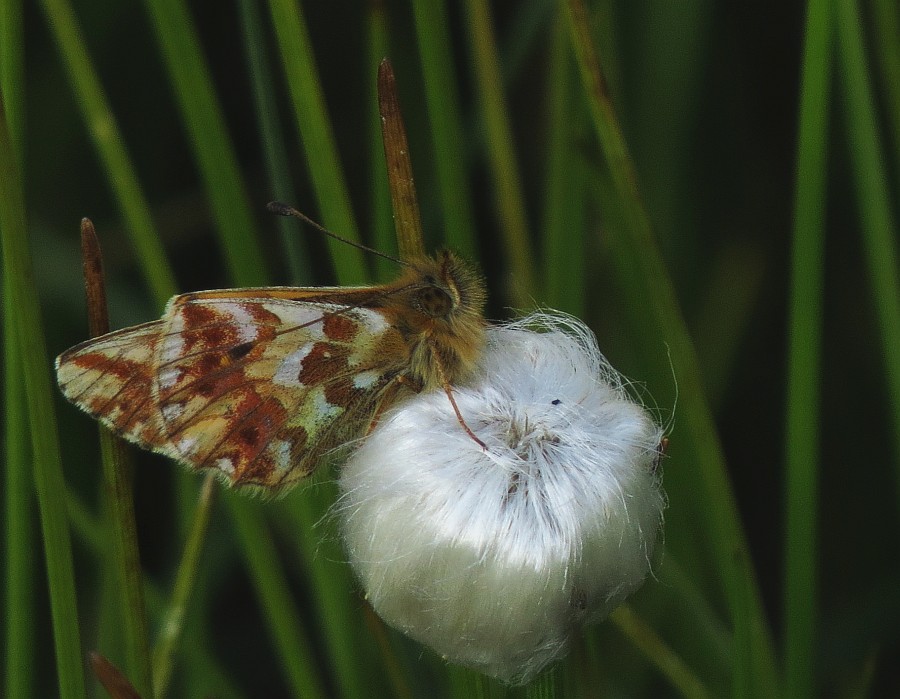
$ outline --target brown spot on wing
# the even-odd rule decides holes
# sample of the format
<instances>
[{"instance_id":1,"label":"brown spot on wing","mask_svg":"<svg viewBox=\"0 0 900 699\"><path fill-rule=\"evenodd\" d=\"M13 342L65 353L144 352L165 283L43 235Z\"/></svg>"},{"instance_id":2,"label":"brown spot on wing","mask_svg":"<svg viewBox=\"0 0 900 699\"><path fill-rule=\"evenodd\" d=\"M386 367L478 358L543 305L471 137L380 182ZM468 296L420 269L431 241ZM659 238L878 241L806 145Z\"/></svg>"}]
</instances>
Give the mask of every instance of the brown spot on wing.
<instances>
[{"instance_id":1,"label":"brown spot on wing","mask_svg":"<svg viewBox=\"0 0 900 699\"><path fill-rule=\"evenodd\" d=\"M262 437L261 432L257 424L250 423L244 426L239 430L237 431L236 440L244 446L248 448L254 448L258 445Z\"/></svg>"},{"instance_id":2,"label":"brown spot on wing","mask_svg":"<svg viewBox=\"0 0 900 699\"><path fill-rule=\"evenodd\" d=\"M353 401L356 397L359 391L353 387L352 383L348 380L342 380L331 382L325 386L324 395L329 404L342 408L347 408Z\"/></svg>"},{"instance_id":3,"label":"brown spot on wing","mask_svg":"<svg viewBox=\"0 0 900 699\"><path fill-rule=\"evenodd\" d=\"M359 331L359 324L355 321L343 314L337 313L324 316L323 328L325 336L332 340L343 343L349 343L356 337Z\"/></svg>"},{"instance_id":4,"label":"brown spot on wing","mask_svg":"<svg viewBox=\"0 0 900 699\"><path fill-rule=\"evenodd\" d=\"M256 345L252 342L245 342L235 346L228 350L228 355L231 361L237 361L247 356Z\"/></svg>"},{"instance_id":5,"label":"brown spot on wing","mask_svg":"<svg viewBox=\"0 0 900 699\"><path fill-rule=\"evenodd\" d=\"M246 303L222 303L217 307L188 302L178 306L171 325L181 344L177 355L169 357L159 369L175 377L172 381L160 383L159 400L161 405L184 399L185 395L195 393L208 398L222 394L244 381L240 361L252 361L246 358L258 347L263 347L274 338L280 321L276 315L256 304Z\"/></svg>"},{"instance_id":6,"label":"brown spot on wing","mask_svg":"<svg viewBox=\"0 0 900 699\"><path fill-rule=\"evenodd\" d=\"M300 383L307 386L315 385L326 382L329 378L346 374L349 368L348 361L350 350L345 347L325 342L316 342L309 353L303 360L298 376Z\"/></svg>"},{"instance_id":7,"label":"brown spot on wing","mask_svg":"<svg viewBox=\"0 0 900 699\"><path fill-rule=\"evenodd\" d=\"M234 329L226 319L209 307L188 303L178 307L177 313L180 317L182 328L180 335L184 343L183 353L191 353L197 345L201 347L207 346L216 347L235 339Z\"/></svg>"},{"instance_id":8,"label":"brown spot on wing","mask_svg":"<svg viewBox=\"0 0 900 699\"><path fill-rule=\"evenodd\" d=\"M302 428L294 428L289 435L283 434L288 415L281 403L273 398L261 399L247 395L247 400L236 409L235 425L209 448L197 465L201 467L223 468L222 463L228 464L227 472L233 484L255 484L274 487L284 476L284 472L291 464L295 454L306 447L307 435ZM196 417L202 420L202 413Z\"/></svg>"}]
</instances>

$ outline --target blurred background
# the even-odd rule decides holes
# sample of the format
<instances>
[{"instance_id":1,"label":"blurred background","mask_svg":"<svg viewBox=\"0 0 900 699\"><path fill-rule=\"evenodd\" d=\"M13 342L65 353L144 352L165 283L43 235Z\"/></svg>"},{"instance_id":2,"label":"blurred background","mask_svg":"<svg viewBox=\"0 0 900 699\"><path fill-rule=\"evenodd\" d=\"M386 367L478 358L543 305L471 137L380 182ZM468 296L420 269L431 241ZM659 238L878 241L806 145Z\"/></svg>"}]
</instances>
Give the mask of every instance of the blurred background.
<instances>
[{"instance_id":1,"label":"blurred background","mask_svg":"<svg viewBox=\"0 0 900 699\"><path fill-rule=\"evenodd\" d=\"M4 3L4 99L21 165L28 235L50 357L87 337L77 226L85 215L94 221L103 247L113 328L155 319L169 293L252 284L318 285L390 279L395 270L265 212L266 202L282 198L338 233L393 251L375 96L376 66L388 54L397 77L429 249L448 244L479 263L491 289L488 317L500 320L540 304L583 316L613 364L636 382L642 397L672 429L663 477L670 494L664 560L632 604L647 634L616 621L590 629L544 686L560 696L680 696L697 687L711 695L774 696L790 685L821 696L889 696L900 690L895 670L900 639L900 560L898 549L898 354L892 345L900 155L900 10L889 0L800 3L794 2L714 3L703 0L586 3L586 26L631 158L639 197L629 201L619 185L633 173L608 157L575 54L564 4L543 0L448 3L386 2L157 2ZM173 670L169 696L290 696L302 686L272 612L281 608L245 552L256 535L270 545L277 587L324 696L531 695L447 668L439 658L374 621L354 585L326 512L335 491L328 475L278 501L224 495L215 505ZM73 545L81 643L124 665L110 578L104 571L104 513L96 433L90 420L56 398ZM202 478L143 452L136 456L136 514L153 640L166 608ZM787 425L792 331L798 356L813 365L812 434L796 501L816 527L794 540L815 571L806 611L786 604L787 460L795 434ZM822 101L807 125L824 184L805 215L815 252L791 267L796 216L801 79L807 28L825 24L823 50L807 77ZM55 665L36 501L26 508L33 613L22 666L5 671L29 676L17 690L48 697L56 692ZM763 624L767 660L750 659L735 618L735 580L747 580L751 621ZM663 642L696 682L680 685L659 668L662 650L639 640ZM785 630L793 613L812 637L790 652ZM814 325L809 335L790 313L794 288ZM672 327L686 329L696 354L687 357ZM759 661L769 674L747 684L739 679ZM313 57L317 74L302 71L304 49ZM642 203L649 226L633 223ZM134 242L141 224L152 242Z\"/></svg>"}]
</instances>

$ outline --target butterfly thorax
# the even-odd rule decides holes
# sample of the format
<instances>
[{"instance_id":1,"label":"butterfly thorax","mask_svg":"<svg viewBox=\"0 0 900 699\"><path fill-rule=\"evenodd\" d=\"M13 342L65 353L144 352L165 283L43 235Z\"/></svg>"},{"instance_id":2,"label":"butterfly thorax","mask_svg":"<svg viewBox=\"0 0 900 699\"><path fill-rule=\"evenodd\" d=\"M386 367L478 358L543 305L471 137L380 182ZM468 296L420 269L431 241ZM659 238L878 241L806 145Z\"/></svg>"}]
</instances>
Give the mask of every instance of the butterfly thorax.
<instances>
[{"instance_id":1,"label":"butterfly thorax","mask_svg":"<svg viewBox=\"0 0 900 699\"><path fill-rule=\"evenodd\" d=\"M485 289L482 279L465 263L448 251L442 251L435 259L427 258L415 261L404 275L390 286L392 290L385 295L385 312L408 344L410 352L408 379L425 390L433 390L448 383L453 384L465 380L473 370L484 344L484 322L482 313L485 300Z\"/></svg>"}]
</instances>

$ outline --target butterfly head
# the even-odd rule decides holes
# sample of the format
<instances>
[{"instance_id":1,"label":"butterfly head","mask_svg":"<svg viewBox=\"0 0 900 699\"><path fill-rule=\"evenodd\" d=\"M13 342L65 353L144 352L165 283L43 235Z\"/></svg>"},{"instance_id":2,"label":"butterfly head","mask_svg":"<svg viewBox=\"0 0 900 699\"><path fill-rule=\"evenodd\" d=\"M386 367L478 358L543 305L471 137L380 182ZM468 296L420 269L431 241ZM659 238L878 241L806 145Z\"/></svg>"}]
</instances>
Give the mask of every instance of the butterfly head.
<instances>
[{"instance_id":1,"label":"butterfly head","mask_svg":"<svg viewBox=\"0 0 900 699\"><path fill-rule=\"evenodd\" d=\"M449 251L442 251L434 258L426 258L412 262L408 270L396 284L394 296L398 327L405 327L408 333L419 338L413 353L412 373L425 387L432 388L441 385L439 365L451 383L464 379L472 370L483 345L484 329L483 309L486 296L483 280L471 266Z\"/></svg>"},{"instance_id":2,"label":"butterfly head","mask_svg":"<svg viewBox=\"0 0 900 699\"><path fill-rule=\"evenodd\" d=\"M426 259L413 263L411 303L424 315L436 319L453 320L463 315L471 313L481 316L485 299L485 293L483 281L472 268L449 251L440 251L435 259Z\"/></svg>"}]
</instances>

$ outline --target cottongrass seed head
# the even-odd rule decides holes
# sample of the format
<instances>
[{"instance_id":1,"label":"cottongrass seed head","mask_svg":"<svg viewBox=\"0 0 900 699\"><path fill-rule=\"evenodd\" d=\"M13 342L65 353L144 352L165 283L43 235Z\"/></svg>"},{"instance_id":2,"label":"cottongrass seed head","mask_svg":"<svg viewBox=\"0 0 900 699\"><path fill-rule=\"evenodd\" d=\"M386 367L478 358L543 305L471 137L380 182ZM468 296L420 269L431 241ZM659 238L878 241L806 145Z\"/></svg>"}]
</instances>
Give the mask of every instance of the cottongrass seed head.
<instances>
[{"instance_id":1,"label":"cottongrass seed head","mask_svg":"<svg viewBox=\"0 0 900 699\"><path fill-rule=\"evenodd\" d=\"M570 638L583 624L600 620L640 586L648 573L661 528L665 500L656 470L663 430L626 391L621 378L600 354L593 333L577 319L559 314L538 313L510 324L490 328L475 380L452 391L463 418L488 449L484 450L462 429L444 392L419 395L390 411L342 469L338 513L349 558L374 609L387 622L452 661L514 684L527 682L552 661L565 655Z\"/></svg>"}]
</instances>

